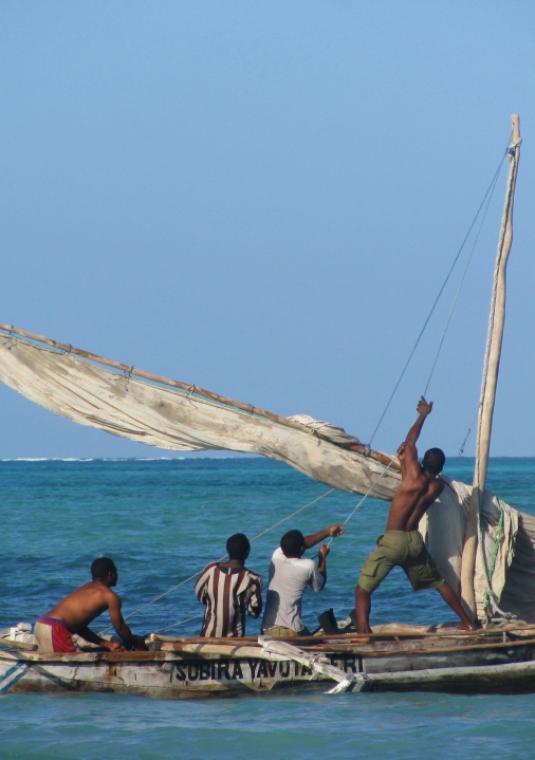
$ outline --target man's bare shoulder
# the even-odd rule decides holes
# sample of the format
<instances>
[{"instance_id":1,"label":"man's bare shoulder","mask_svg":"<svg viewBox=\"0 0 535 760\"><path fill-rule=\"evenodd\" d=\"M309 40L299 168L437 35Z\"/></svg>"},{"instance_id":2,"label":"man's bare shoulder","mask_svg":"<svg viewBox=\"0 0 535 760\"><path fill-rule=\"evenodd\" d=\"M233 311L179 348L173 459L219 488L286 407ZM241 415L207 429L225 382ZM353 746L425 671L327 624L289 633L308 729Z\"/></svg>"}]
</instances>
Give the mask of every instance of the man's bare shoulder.
<instances>
[{"instance_id":1,"label":"man's bare shoulder","mask_svg":"<svg viewBox=\"0 0 535 760\"><path fill-rule=\"evenodd\" d=\"M441 494L445 487L445 483L438 478L429 483L429 488L428 490L430 495L433 495L435 499Z\"/></svg>"},{"instance_id":2,"label":"man's bare shoulder","mask_svg":"<svg viewBox=\"0 0 535 760\"><path fill-rule=\"evenodd\" d=\"M91 599L99 603L109 603L110 600L113 600L118 598L115 592L105 585L96 581L91 581L80 587L71 593L68 598L74 598L83 599L81 598Z\"/></svg>"}]
</instances>

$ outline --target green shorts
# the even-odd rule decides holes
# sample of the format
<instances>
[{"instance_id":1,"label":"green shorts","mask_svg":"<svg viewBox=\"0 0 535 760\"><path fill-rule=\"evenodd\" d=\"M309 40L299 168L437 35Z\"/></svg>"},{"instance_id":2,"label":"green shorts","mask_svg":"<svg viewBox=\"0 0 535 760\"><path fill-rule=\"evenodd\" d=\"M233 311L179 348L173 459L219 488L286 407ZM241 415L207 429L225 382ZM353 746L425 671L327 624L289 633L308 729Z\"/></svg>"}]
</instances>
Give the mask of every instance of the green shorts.
<instances>
[{"instance_id":1,"label":"green shorts","mask_svg":"<svg viewBox=\"0 0 535 760\"><path fill-rule=\"evenodd\" d=\"M362 567L358 584L361 588L370 593L374 591L394 566L402 567L410 581L415 591L438 587L444 582L424 544L422 536L417 530L409 532L397 530L387 530L377 541L377 548L368 556Z\"/></svg>"}]
</instances>

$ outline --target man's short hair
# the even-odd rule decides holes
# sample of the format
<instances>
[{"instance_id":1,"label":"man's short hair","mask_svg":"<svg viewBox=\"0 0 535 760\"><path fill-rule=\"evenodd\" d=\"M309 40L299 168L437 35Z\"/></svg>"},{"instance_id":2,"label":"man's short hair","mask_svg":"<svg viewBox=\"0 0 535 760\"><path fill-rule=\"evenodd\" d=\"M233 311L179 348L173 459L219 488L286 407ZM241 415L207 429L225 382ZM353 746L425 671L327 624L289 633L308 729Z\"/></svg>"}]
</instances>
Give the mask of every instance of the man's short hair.
<instances>
[{"instance_id":1,"label":"man's short hair","mask_svg":"<svg viewBox=\"0 0 535 760\"><path fill-rule=\"evenodd\" d=\"M226 544L227 551L230 559L245 561L249 555L250 549L250 542L244 533L236 533L229 537Z\"/></svg>"},{"instance_id":2,"label":"man's short hair","mask_svg":"<svg viewBox=\"0 0 535 760\"><path fill-rule=\"evenodd\" d=\"M95 559L91 565L91 572L93 580L104 580L109 574L118 573L114 562L110 559L106 557L101 557L96 559Z\"/></svg>"},{"instance_id":3,"label":"man's short hair","mask_svg":"<svg viewBox=\"0 0 535 760\"><path fill-rule=\"evenodd\" d=\"M301 531L297 530L290 530L282 536L280 543L281 548L286 557L300 557L306 548L304 537Z\"/></svg>"},{"instance_id":4,"label":"man's short hair","mask_svg":"<svg viewBox=\"0 0 535 760\"><path fill-rule=\"evenodd\" d=\"M422 464L424 471L427 471L434 475L438 475L443 469L446 459L443 451L439 448L431 448L425 452Z\"/></svg>"}]
</instances>

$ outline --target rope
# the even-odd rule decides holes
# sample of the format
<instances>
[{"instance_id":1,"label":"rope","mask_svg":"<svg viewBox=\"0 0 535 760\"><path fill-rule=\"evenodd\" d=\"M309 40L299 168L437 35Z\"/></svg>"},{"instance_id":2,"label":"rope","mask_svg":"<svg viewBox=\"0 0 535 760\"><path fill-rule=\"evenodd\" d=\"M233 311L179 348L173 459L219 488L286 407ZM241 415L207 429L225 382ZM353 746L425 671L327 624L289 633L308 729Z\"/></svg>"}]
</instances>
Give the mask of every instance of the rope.
<instances>
[{"instance_id":1,"label":"rope","mask_svg":"<svg viewBox=\"0 0 535 760\"><path fill-rule=\"evenodd\" d=\"M303 505L293 512L279 520L271 526L256 534L251 539L251 543L257 540L262 536L322 500L337 490L332 488ZM127 617L125 615L125 620L129 620L134 616L147 609L154 604L193 580L199 575L203 568L201 568L193 574L174 585L164 592L150 600L143 605L133 610ZM162 632L172 627L176 627L197 618L197 615L192 618L187 619L162 629L156 632ZM103 632L111 631L111 626L107 626ZM224 555L218 561L222 561L227 557Z\"/></svg>"},{"instance_id":2,"label":"rope","mask_svg":"<svg viewBox=\"0 0 535 760\"><path fill-rule=\"evenodd\" d=\"M458 456L463 456L465 447L468 439L477 420L477 411L472 421L468 428L464 438L459 448L458 452Z\"/></svg>"},{"instance_id":3,"label":"rope","mask_svg":"<svg viewBox=\"0 0 535 760\"><path fill-rule=\"evenodd\" d=\"M394 462L393 458L377 478L373 481L366 492L349 513L342 524L347 525L353 516L366 500L376 484L388 473ZM337 490L332 488L286 517L264 530L254 536L250 541L253 542L271 530L312 505ZM162 633L169 630L177 628L193 620L201 620L202 615L195 615L176 622L164 628L159 629L156 633ZM325 542L330 546L333 540L332 536Z\"/></svg>"},{"instance_id":4,"label":"rope","mask_svg":"<svg viewBox=\"0 0 535 760\"><path fill-rule=\"evenodd\" d=\"M165 627L159 629L154 633L163 633L169 630L175 629L195 620L202 620L204 615L196 613L196 614Z\"/></svg>"},{"instance_id":5,"label":"rope","mask_svg":"<svg viewBox=\"0 0 535 760\"><path fill-rule=\"evenodd\" d=\"M503 165L503 160L494 176L493 181L487 192L485 206L481 215L479 226L473 241L472 248L455 295L452 304L443 333L439 342L423 394L426 398L428 391L433 376L453 317L457 309L458 303L468 271L473 260L480 237L488 212L493 195L496 188L501 168Z\"/></svg>"},{"instance_id":6,"label":"rope","mask_svg":"<svg viewBox=\"0 0 535 760\"><path fill-rule=\"evenodd\" d=\"M487 202L488 196L492 191L496 183L503 164L503 159L507 154L507 149L500 159L500 162L477 210L447 273L445 278L436 296L413 346L398 378L369 440L370 447L388 411L416 351L425 332L446 286L470 236L475 226L481 212Z\"/></svg>"},{"instance_id":7,"label":"rope","mask_svg":"<svg viewBox=\"0 0 535 760\"><path fill-rule=\"evenodd\" d=\"M393 458L389 464L385 467L380 475L372 482L370 486L366 492L357 503L353 508L345 519L342 524L347 525L357 511L367 499L369 495L378 482L384 477L392 466L394 462ZM330 546L333 540L332 536L327 540L327 544Z\"/></svg>"}]
</instances>

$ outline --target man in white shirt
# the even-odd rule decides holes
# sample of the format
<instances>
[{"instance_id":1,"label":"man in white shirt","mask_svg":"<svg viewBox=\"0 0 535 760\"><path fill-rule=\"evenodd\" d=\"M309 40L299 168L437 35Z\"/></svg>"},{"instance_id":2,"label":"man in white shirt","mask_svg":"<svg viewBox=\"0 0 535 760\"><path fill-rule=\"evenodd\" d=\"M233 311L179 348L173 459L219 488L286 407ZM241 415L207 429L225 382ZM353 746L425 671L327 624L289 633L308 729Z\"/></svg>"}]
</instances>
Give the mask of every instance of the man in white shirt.
<instances>
[{"instance_id":1,"label":"man in white shirt","mask_svg":"<svg viewBox=\"0 0 535 760\"><path fill-rule=\"evenodd\" d=\"M304 536L299 530L291 530L282 537L279 548L274 551L271 560L267 598L262 628L267 635L282 638L310 634L301 618L301 601L307 585L311 586L313 591L318 592L322 590L326 582L326 559L331 547L324 543L319 550L319 560L318 564L312 559L302 558L303 553L309 548L329 537L335 537L342 534L344 527L340 524L335 524L314 534Z\"/></svg>"}]
</instances>

